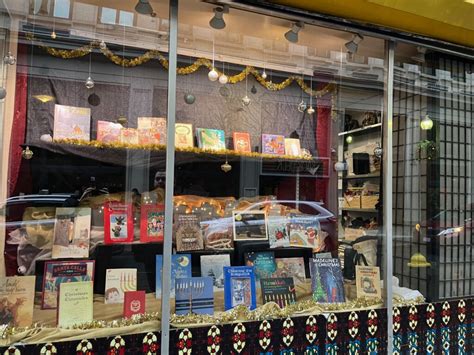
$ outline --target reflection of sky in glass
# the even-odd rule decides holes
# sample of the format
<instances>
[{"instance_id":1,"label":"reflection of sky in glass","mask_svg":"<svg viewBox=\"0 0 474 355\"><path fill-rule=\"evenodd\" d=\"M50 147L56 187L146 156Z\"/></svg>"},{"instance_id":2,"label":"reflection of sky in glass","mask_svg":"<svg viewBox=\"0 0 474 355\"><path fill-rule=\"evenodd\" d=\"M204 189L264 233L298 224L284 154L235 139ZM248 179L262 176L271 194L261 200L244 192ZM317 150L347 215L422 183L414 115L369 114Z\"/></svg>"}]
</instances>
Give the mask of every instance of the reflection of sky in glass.
<instances>
[{"instance_id":1,"label":"reflection of sky in glass","mask_svg":"<svg viewBox=\"0 0 474 355\"><path fill-rule=\"evenodd\" d=\"M116 12L118 12L114 9L109 8L105 7L102 7L101 16L101 22L105 24L115 24L116 22Z\"/></svg>"},{"instance_id":2,"label":"reflection of sky in glass","mask_svg":"<svg viewBox=\"0 0 474 355\"><path fill-rule=\"evenodd\" d=\"M54 15L55 17L64 18L69 18L70 10L70 0L55 0L54 3Z\"/></svg>"},{"instance_id":3,"label":"reflection of sky in glass","mask_svg":"<svg viewBox=\"0 0 474 355\"><path fill-rule=\"evenodd\" d=\"M125 26L133 26L133 20L134 16L133 13L126 11L122 11L121 9L119 16L119 24Z\"/></svg>"}]
</instances>

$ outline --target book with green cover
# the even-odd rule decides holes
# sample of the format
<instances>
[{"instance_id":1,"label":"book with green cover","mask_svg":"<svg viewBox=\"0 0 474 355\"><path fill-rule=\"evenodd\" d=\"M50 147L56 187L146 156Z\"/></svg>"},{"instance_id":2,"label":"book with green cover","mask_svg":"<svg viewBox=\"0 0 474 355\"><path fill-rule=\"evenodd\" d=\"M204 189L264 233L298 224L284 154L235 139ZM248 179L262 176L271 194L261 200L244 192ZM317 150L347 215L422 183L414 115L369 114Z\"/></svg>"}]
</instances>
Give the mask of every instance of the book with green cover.
<instances>
[{"instance_id":1,"label":"book with green cover","mask_svg":"<svg viewBox=\"0 0 474 355\"><path fill-rule=\"evenodd\" d=\"M197 134L199 147L203 149L216 150L226 150L225 138L225 134L223 130L213 129L201 128L197 128Z\"/></svg>"}]
</instances>

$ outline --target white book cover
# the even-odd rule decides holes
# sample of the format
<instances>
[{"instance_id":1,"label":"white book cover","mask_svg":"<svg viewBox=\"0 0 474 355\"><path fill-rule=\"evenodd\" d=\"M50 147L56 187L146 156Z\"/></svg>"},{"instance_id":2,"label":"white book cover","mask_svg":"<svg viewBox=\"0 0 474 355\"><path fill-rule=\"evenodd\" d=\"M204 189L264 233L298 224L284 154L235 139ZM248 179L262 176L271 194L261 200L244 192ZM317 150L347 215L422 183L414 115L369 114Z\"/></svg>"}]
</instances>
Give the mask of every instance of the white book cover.
<instances>
[{"instance_id":1,"label":"white book cover","mask_svg":"<svg viewBox=\"0 0 474 355\"><path fill-rule=\"evenodd\" d=\"M76 139L89 141L90 139L91 112L90 108L61 105L55 104L54 118L53 139Z\"/></svg>"},{"instance_id":2,"label":"white book cover","mask_svg":"<svg viewBox=\"0 0 474 355\"><path fill-rule=\"evenodd\" d=\"M214 290L219 292L219 290L223 291L224 287L224 274L223 270L224 266L230 266L230 254L223 254L221 255L202 255L200 259L201 267L201 277L213 277L213 282Z\"/></svg>"},{"instance_id":3,"label":"white book cover","mask_svg":"<svg viewBox=\"0 0 474 355\"><path fill-rule=\"evenodd\" d=\"M137 269L120 268L118 269L106 269L105 291L104 298L106 304L117 304L124 303L124 296L125 292L130 291L137 291Z\"/></svg>"},{"instance_id":4,"label":"white book cover","mask_svg":"<svg viewBox=\"0 0 474 355\"><path fill-rule=\"evenodd\" d=\"M52 258L89 258L89 251L91 224L91 208L77 208L65 207L65 208L56 208L56 217L54 229L54 237L52 251Z\"/></svg>"}]
</instances>

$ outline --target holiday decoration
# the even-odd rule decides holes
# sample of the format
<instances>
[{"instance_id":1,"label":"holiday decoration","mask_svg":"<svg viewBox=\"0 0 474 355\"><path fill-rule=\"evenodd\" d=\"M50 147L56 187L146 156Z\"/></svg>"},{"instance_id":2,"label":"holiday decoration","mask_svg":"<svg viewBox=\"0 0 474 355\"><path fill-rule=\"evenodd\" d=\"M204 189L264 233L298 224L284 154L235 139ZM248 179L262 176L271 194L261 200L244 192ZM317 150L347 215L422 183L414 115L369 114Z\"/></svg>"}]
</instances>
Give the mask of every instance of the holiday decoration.
<instances>
[{"instance_id":1,"label":"holiday decoration","mask_svg":"<svg viewBox=\"0 0 474 355\"><path fill-rule=\"evenodd\" d=\"M208 353L212 355L215 354L219 353L220 349L221 336L221 332L219 328L217 326L213 325L209 330L207 334L207 349Z\"/></svg>"},{"instance_id":2,"label":"holiday decoration","mask_svg":"<svg viewBox=\"0 0 474 355\"><path fill-rule=\"evenodd\" d=\"M221 165L221 171L222 169L225 173L229 172L232 168L232 166L228 163L227 159L225 163Z\"/></svg>"},{"instance_id":3,"label":"holiday decoration","mask_svg":"<svg viewBox=\"0 0 474 355\"><path fill-rule=\"evenodd\" d=\"M86 80L85 85L87 89L91 89L93 88L95 84L91 77L89 76Z\"/></svg>"},{"instance_id":4,"label":"holiday decoration","mask_svg":"<svg viewBox=\"0 0 474 355\"><path fill-rule=\"evenodd\" d=\"M144 355L158 355L159 348L158 339L157 335L151 332L148 332L143 339L142 344L142 350Z\"/></svg>"},{"instance_id":5,"label":"holiday decoration","mask_svg":"<svg viewBox=\"0 0 474 355\"><path fill-rule=\"evenodd\" d=\"M246 328L243 323L238 323L233 329L232 341L233 343L233 348L236 352L240 354L244 349L246 344Z\"/></svg>"},{"instance_id":6,"label":"holiday decoration","mask_svg":"<svg viewBox=\"0 0 474 355\"><path fill-rule=\"evenodd\" d=\"M192 334L190 330L186 328L179 333L179 340L177 345L178 353L180 355L191 355L192 353Z\"/></svg>"},{"instance_id":7,"label":"holiday decoration","mask_svg":"<svg viewBox=\"0 0 474 355\"><path fill-rule=\"evenodd\" d=\"M27 145L26 148L22 150L21 154L22 156L25 160L30 160L33 156L34 154Z\"/></svg>"},{"instance_id":8,"label":"holiday decoration","mask_svg":"<svg viewBox=\"0 0 474 355\"><path fill-rule=\"evenodd\" d=\"M56 355L57 353L57 349L53 344L49 343L47 343L41 348L40 353L42 355Z\"/></svg>"},{"instance_id":9,"label":"holiday decoration","mask_svg":"<svg viewBox=\"0 0 474 355\"><path fill-rule=\"evenodd\" d=\"M195 101L195 97L192 93L188 93L184 95L184 99L185 103L187 103L189 105L193 104Z\"/></svg>"},{"instance_id":10,"label":"holiday decoration","mask_svg":"<svg viewBox=\"0 0 474 355\"><path fill-rule=\"evenodd\" d=\"M270 322L266 320L260 323L258 337L258 342L261 348L266 351L269 347L271 343L272 331Z\"/></svg>"}]
</instances>

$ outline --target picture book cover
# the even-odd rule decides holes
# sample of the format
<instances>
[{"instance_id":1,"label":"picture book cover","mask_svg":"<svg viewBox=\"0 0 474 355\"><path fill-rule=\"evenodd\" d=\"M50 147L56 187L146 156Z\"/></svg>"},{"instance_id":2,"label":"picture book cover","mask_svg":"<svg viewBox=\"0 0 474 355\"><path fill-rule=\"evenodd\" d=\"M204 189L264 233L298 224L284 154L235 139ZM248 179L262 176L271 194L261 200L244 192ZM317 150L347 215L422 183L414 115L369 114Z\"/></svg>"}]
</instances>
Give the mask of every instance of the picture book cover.
<instances>
[{"instance_id":1,"label":"picture book cover","mask_svg":"<svg viewBox=\"0 0 474 355\"><path fill-rule=\"evenodd\" d=\"M93 281L79 281L81 282L63 283L61 284L59 289L58 304L57 319L58 327L63 328L70 328L76 325L92 322L93 320Z\"/></svg>"},{"instance_id":2,"label":"picture book cover","mask_svg":"<svg viewBox=\"0 0 474 355\"><path fill-rule=\"evenodd\" d=\"M245 152L250 153L251 151L251 142L249 133L243 132L233 132L233 142L234 150L240 152Z\"/></svg>"},{"instance_id":3,"label":"picture book cover","mask_svg":"<svg viewBox=\"0 0 474 355\"><path fill-rule=\"evenodd\" d=\"M296 138L285 138L285 154L291 156L301 156L301 149L300 140Z\"/></svg>"},{"instance_id":4,"label":"picture book cover","mask_svg":"<svg viewBox=\"0 0 474 355\"><path fill-rule=\"evenodd\" d=\"M233 235L235 241L250 240L267 240L268 238L267 230L266 215L264 211L233 211Z\"/></svg>"},{"instance_id":5,"label":"picture book cover","mask_svg":"<svg viewBox=\"0 0 474 355\"><path fill-rule=\"evenodd\" d=\"M276 269L272 277L279 278L292 277L296 285L301 285L305 283L306 279L305 266L305 262L303 257L292 257L288 258L275 258Z\"/></svg>"},{"instance_id":6,"label":"picture book cover","mask_svg":"<svg viewBox=\"0 0 474 355\"><path fill-rule=\"evenodd\" d=\"M164 236L164 204L141 204L140 229L140 240L142 243L153 242L163 242Z\"/></svg>"},{"instance_id":7,"label":"picture book cover","mask_svg":"<svg viewBox=\"0 0 474 355\"><path fill-rule=\"evenodd\" d=\"M214 291L222 291L224 288L224 273L223 271L225 266L230 266L230 254L216 254L214 255L203 255L200 257L201 275L203 277L210 277L213 279L213 283Z\"/></svg>"},{"instance_id":8,"label":"picture book cover","mask_svg":"<svg viewBox=\"0 0 474 355\"><path fill-rule=\"evenodd\" d=\"M123 318L130 318L134 315L139 314L145 314L146 304L146 292L142 290L140 291L126 291L124 294L124 303Z\"/></svg>"},{"instance_id":9,"label":"picture book cover","mask_svg":"<svg viewBox=\"0 0 474 355\"><path fill-rule=\"evenodd\" d=\"M191 254L174 254L170 257L172 257L171 271L170 290L171 297L175 297L175 287L176 279L184 278L188 278L192 277L191 266ZM162 293L161 291L162 281L163 255L156 255L156 298L161 298Z\"/></svg>"},{"instance_id":10,"label":"picture book cover","mask_svg":"<svg viewBox=\"0 0 474 355\"><path fill-rule=\"evenodd\" d=\"M296 291L293 279L294 278L288 277L286 278L264 278L260 279L262 295L263 303L274 302L278 304L281 309L291 304L296 302Z\"/></svg>"},{"instance_id":11,"label":"picture book cover","mask_svg":"<svg viewBox=\"0 0 474 355\"><path fill-rule=\"evenodd\" d=\"M188 278L184 278L176 279L175 292L176 292L175 303L175 313L179 315L194 314L207 314L212 315L214 312L214 301L213 282L212 277L190 277Z\"/></svg>"},{"instance_id":12,"label":"picture book cover","mask_svg":"<svg viewBox=\"0 0 474 355\"><path fill-rule=\"evenodd\" d=\"M216 223L212 221L206 222L201 222L201 227L203 231L205 247L206 250L216 250L214 251L233 250L233 226L226 223Z\"/></svg>"},{"instance_id":13,"label":"picture book cover","mask_svg":"<svg viewBox=\"0 0 474 355\"><path fill-rule=\"evenodd\" d=\"M175 232L176 250L179 252L183 251L204 250L204 245L203 234L201 230L200 224L200 220L197 214L176 214L175 217Z\"/></svg>"},{"instance_id":14,"label":"picture book cover","mask_svg":"<svg viewBox=\"0 0 474 355\"><path fill-rule=\"evenodd\" d=\"M120 268L116 269L106 269L105 291L104 298L106 304L119 304L124 303L124 296L125 292L132 291L136 291L137 285L137 269L129 268Z\"/></svg>"},{"instance_id":15,"label":"picture book cover","mask_svg":"<svg viewBox=\"0 0 474 355\"><path fill-rule=\"evenodd\" d=\"M139 144L139 141L138 130L134 128L122 128L120 132L120 142L126 144Z\"/></svg>"},{"instance_id":16,"label":"picture book cover","mask_svg":"<svg viewBox=\"0 0 474 355\"><path fill-rule=\"evenodd\" d=\"M85 258L89 257L89 250L91 223L91 208L85 207L62 207L60 208L56 208L56 213L52 251L52 258Z\"/></svg>"},{"instance_id":17,"label":"picture book cover","mask_svg":"<svg viewBox=\"0 0 474 355\"><path fill-rule=\"evenodd\" d=\"M262 134L262 153L278 155L284 155L285 153L285 140L284 136L280 135L264 134Z\"/></svg>"},{"instance_id":18,"label":"picture book cover","mask_svg":"<svg viewBox=\"0 0 474 355\"><path fill-rule=\"evenodd\" d=\"M339 259L335 258L327 259L329 258L312 258L310 261L311 277L312 283L311 283L313 298L313 300L323 303L341 303L345 301L343 282L343 278Z\"/></svg>"},{"instance_id":19,"label":"picture book cover","mask_svg":"<svg viewBox=\"0 0 474 355\"><path fill-rule=\"evenodd\" d=\"M157 117L137 117L137 125L139 140L139 144L166 144L166 134L167 122L165 118Z\"/></svg>"},{"instance_id":20,"label":"picture book cover","mask_svg":"<svg viewBox=\"0 0 474 355\"><path fill-rule=\"evenodd\" d=\"M225 138L225 134L223 130L213 129L202 128L198 128L197 131L198 140L199 144L199 148L211 150L225 150L226 148Z\"/></svg>"},{"instance_id":21,"label":"picture book cover","mask_svg":"<svg viewBox=\"0 0 474 355\"><path fill-rule=\"evenodd\" d=\"M53 136L54 139L75 139L89 141L90 139L91 111L89 108L77 107L56 104L55 103Z\"/></svg>"},{"instance_id":22,"label":"picture book cover","mask_svg":"<svg viewBox=\"0 0 474 355\"><path fill-rule=\"evenodd\" d=\"M35 276L15 276L13 277L0 277L0 297L2 306L0 310L0 324L5 325L9 325L13 327L27 327L32 325L33 319L33 313L35 293Z\"/></svg>"},{"instance_id":23,"label":"picture book cover","mask_svg":"<svg viewBox=\"0 0 474 355\"><path fill-rule=\"evenodd\" d=\"M175 147L178 148L193 148L194 146L194 141L193 128L192 124L179 123L175 123Z\"/></svg>"},{"instance_id":24,"label":"picture book cover","mask_svg":"<svg viewBox=\"0 0 474 355\"><path fill-rule=\"evenodd\" d=\"M120 123L116 123L107 121L103 121L99 120L97 123L97 135L96 140L101 142L106 143L120 142L120 132L123 127Z\"/></svg>"},{"instance_id":25,"label":"picture book cover","mask_svg":"<svg viewBox=\"0 0 474 355\"><path fill-rule=\"evenodd\" d=\"M256 285L254 269L253 267L243 266L224 267L224 296L225 310L231 309L239 305L245 305L251 310L256 309Z\"/></svg>"},{"instance_id":26,"label":"picture book cover","mask_svg":"<svg viewBox=\"0 0 474 355\"><path fill-rule=\"evenodd\" d=\"M94 281L94 260L79 260L75 261L46 261L45 263L44 270L42 300L41 309L53 309L57 308L57 300L60 284L65 283L88 281Z\"/></svg>"},{"instance_id":27,"label":"picture book cover","mask_svg":"<svg viewBox=\"0 0 474 355\"><path fill-rule=\"evenodd\" d=\"M367 297L370 298L382 298L380 276L380 268L373 266L366 266L356 265L356 286L357 298Z\"/></svg>"},{"instance_id":28,"label":"picture book cover","mask_svg":"<svg viewBox=\"0 0 474 355\"><path fill-rule=\"evenodd\" d=\"M288 230L288 218L285 216L273 216L271 215L267 217L267 226L268 232L270 249L271 248L287 247L290 246L290 240Z\"/></svg>"},{"instance_id":29,"label":"picture book cover","mask_svg":"<svg viewBox=\"0 0 474 355\"><path fill-rule=\"evenodd\" d=\"M290 217L289 225L290 241L290 246L301 247L306 247L316 249L318 248L318 233L320 233L320 225L319 221L316 216L294 216Z\"/></svg>"},{"instance_id":30,"label":"picture book cover","mask_svg":"<svg viewBox=\"0 0 474 355\"><path fill-rule=\"evenodd\" d=\"M263 278L271 278L276 269L275 257L273 252L248 252L250 253L245 253L244 257L246 266L253 267L257 282L258 281Z\"/></svg>"},{"instance_id":31,"label":"picture book cover","mask_svg":"<svg viewBox=\"0 0 474 355\"><path fill-rule=\"evenodd\" d=\"M106 202L104 208L104 244L125 243L133 242L134 237L133 230L133 221L132 208L131 204L116 202Z\"/></svg>"}]
</instances>

